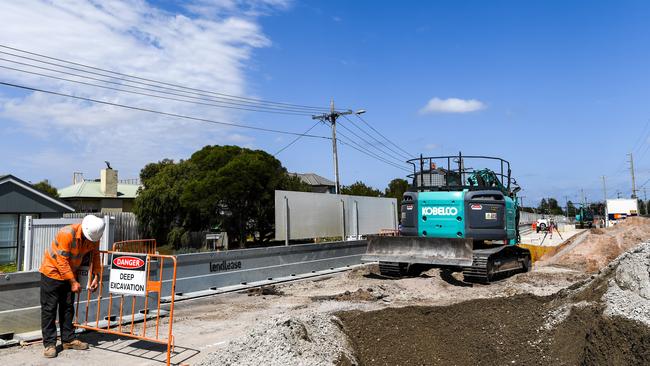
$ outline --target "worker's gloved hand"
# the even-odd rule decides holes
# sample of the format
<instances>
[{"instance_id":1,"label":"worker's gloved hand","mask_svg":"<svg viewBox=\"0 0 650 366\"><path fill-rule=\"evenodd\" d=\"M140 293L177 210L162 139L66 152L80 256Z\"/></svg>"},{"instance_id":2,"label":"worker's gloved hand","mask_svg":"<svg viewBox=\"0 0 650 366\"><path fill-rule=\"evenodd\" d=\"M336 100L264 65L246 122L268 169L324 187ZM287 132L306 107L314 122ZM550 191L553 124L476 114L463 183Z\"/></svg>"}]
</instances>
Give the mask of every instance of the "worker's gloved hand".
<instances>
[{"instance_id":1,"label":"worker's gloved hand","mask_svg":"<svg viewBox=\"0 0 650 366\"><path fill-rule=\"evenodd\" d=\"M98 287L98 277L96 274L93 278L92 282L90 284L89 288L91 292L95 292Z\"/></svg>"},{"instance_id":2,"label":"worker's gloved hand","mask_svg":"<svg viewBox=\"0 0 650 366\"><path fill-rule=\"evenodd\" d=\"M81 290L81 285L76 280L72 280L71 283L71 291L74 293L79 293Z\"/></svg>"}]
</instances>

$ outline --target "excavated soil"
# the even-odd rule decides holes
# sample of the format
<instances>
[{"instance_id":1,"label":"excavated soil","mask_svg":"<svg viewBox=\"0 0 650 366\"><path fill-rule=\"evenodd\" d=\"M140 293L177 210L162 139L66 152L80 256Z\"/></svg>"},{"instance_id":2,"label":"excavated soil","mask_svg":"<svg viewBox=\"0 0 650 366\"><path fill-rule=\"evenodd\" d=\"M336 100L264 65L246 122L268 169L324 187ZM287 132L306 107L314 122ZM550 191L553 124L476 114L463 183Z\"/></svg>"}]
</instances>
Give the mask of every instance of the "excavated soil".
<instances>
[{"instance_id":1,"label":"excavated soil","mask_svg":"<svg viewBox=\"0 0 650 366\"><path fill-rule=\"evenodd\" d=\"M639 217L631 217L616 225L605 229L594 228L582 234L567 241L559 251L553 256L536 263L536 265L558 265L589 273L594 273L598 271L622 253L630 249L650 237L650 219Z\"/></svg>"},{"instance_id":2,"label":"excavated soil","mask_svg":"<svg viewBox=\"0 0 650 366\"><path fill-rule=\"evenodd\" d=\"M345 332L351 341L359 365L513 365L637 365L650 364L650 329L640 323L619 317L604 317L602 306L592 305L572 308L567 316L558 326L546 329L544 325L548 314L555 306L551 298L528 295L520 295L515 297L475 300L444 307L417 307L391 308L370 312L351 311L339 314Z\"/></svg>"},{"instance_id":3,"label":"excavated soil","mask_svg":"<svg viewBox=\"0 0 650 366\"><path fill-rule=\"evenodd\" d=\"M644 243L616 258L596 274L552 295L540 296L521 294L513 296L471 300L447 306L412 306L384 309L366 312L356 311L341 312L337 314L350 341L358 365L622 365L650 365L650 243ZM338 365L351 365L351 358L341 358Z\"/></svg>"}]
</instances>

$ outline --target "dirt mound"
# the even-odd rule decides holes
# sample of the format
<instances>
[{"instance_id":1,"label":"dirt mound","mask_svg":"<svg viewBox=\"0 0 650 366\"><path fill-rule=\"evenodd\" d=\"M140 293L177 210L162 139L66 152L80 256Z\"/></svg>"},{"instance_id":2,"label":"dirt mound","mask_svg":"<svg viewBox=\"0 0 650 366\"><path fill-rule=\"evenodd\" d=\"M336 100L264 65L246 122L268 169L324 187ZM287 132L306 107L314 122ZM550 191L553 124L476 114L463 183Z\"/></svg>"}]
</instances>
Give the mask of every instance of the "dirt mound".
<instances>
[{"instance_id":1,"label":"dirt mound","mask_svg":"<svg viewBox=\"0 0 650 366\"><path fill-rule=\"evenodd\" d=\"M637 217L633 217L625 220L619 224L605 229L592 229L568 242L552 257L543 259L535 265L558 265L590 273L596 272L624 252L650 238L650 219Z\"/></svg>"},{"instance_id":2,"label":"dirt mound","mask_svg":"<svg viewBox=\"0 0 650 366\"><path fill-rule=\"evenodd\" d=\"M600 235L605 233L605 231L603 229L599 228L591 228L589 231L591 234Z\"/></svg>"},{"instance_id":3,"label":"dirt mound","mask_svg":"<svg viewBox=\"0 0 650 366\"><path fill-rule=\"evenodd\" d=\"M264 286L247 289L246 292L249 296L262 296L271 295L280 296L284 295L284 292L280 290L273 285L268 285L270 286Z\"/></svg>"},{"instance_id":4,"label":"dirt mound","mask_svg":"<svg viewBox=\"0 0 650 366\"><path fill-rule=\"evenodd\" d=\"M650 242L620 256L596 275L554 295L546 297L527 295L467 301L450 306L393 308L367 312L352 311L339 314L345 332L350 339L360 365L503 365L507 364L542 365L650 365Z\"/></svg>"},{"instance_id":5,"label":"dirt mound","mask_svg":"<svg viewBox=\"0 0 650 366\"><path fill-rule=\"evenodd\" d=\"M340 301L376 301L387 297L387 295L380 292L376 291L372 288L365 289L358 289L352 292L350 291L346 291L342 293L334 295L316 296L311 297L312 300L317 301L325 301L329 300Z\"/></svg>"},{"instance_id":6,"label":"dirt mound","mask_svg":"<svg viewBox=\"0 0 650 366\"><path fill-rule=\"evenodd\" d=\"M344 325L344 329L350 338L361 365L483 365L510 364L513 360L521 364L534 364L539 355L529 346L512 353L513 344L524 344L534 341L535 334L530 332L531 327L540 326L547 300L528 295L505 298L475 300L445 307L418 307L392 308L370 312L347 312L339 315Z\"/></svg>"}]
</instances>

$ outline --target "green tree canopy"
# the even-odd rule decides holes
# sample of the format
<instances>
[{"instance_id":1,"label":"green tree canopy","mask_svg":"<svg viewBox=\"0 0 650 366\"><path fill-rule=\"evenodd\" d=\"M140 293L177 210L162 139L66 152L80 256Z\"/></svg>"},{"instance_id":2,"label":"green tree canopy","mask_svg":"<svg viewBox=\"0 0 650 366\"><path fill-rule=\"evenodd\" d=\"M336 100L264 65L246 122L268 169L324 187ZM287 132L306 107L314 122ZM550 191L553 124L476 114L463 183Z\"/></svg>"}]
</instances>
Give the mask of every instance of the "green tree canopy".
<instances>
[{"instance_id":1,"label":"green tree canopy","mask_svg":"<svg viewBox=\"0 0 650 366\"><path fill-rule=\"evenodd\" d=\"M646 205L644 201L640 199L638 199L639 216L640 215L642 215L643 216L647 214L647 209Z\"/></svg>"},{"instance_id":2,"label":"green tree canopy","mask_svg":"<svg viewBox=\"0 0 650 366\"><path fill-rule=\"evenodd\" d=\"M385 190L384 194L386 197L395 198L397 199L397 203L398 211L400 210L402 198L404 193L408 190L409 184L407 180L399 178L395 178L389 182L388 186Z\"/></svg>"},{"instance_id":3,"label":"green tree canopy","mask_svg":"<svg viewBox=\"0 0 650 366\"><path fill-rule=\"evenodd\" d=\"M351 195L364 196L377 197L381 197L382 193L377 189L371 187L360 181L358 181L349 186L341 186L341 194Z\"/></svg>"},{"instance_id":4,"label":"green tree canopy","mask_svg":"<svg viewBox=\"0 0 650 366\"><path fill-rule=\"evenodd\" d=\"M568 201L567 204L568 208L567 206L568 215L570 218L575 217L577 209L572 201Z\"/></svg>"},{"instance_id":5,"label":"green tree canopy","mask_svg":"<svg viewBox=\"0 0 650 366\"><path fill-rule=\"evenodd\" d=\"M204 231L216 228L227 231L231 241L243 243L251 236L255 242L265 242L271 239L273 233L274 213L274 190L289 190L308 191L309 187L294 176L290 176L278 160L264 151L247 149L234 146L207 146L192 155L190 159L176 163L168 159L155 163L149 164L142 169L141 176L143 187L135 201L134 210L145 233L178 247L185 244L189 237L186 233L194 231Z\"/></svg>"},{"instance_id":6,"label":"green tree canopy","mask_svg":"<svg viewBox=\"0 0 650 366\"><path fill-rule=\"evenodd\" d=\"M52 197L57 198L59 197L58 190L50 184L48 180L44 180L42 181L37 183L33 185L34 188Z\"/></svg>"}]
</instances>

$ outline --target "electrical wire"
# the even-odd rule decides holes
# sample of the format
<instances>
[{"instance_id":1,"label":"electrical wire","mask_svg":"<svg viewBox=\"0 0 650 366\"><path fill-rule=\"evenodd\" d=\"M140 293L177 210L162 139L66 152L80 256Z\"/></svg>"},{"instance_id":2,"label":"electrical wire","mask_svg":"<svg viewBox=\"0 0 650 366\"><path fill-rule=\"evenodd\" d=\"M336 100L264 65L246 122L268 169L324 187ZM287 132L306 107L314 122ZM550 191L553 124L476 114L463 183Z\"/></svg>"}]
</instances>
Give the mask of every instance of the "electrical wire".
<instances>
[{"instance_id":1,"label":"electrical wire","mask_svg":"<svg viewBox=\"0 0 650 366\"><path fill-rule=\"evenodd\" d=\"M639 149L643 147L644 143L644 141L647 142L647 139L650 134L650 130L645 133L648 128L650 124L650 120L648 120L645 125L638 139L633 146L632 152L636 152L638 148Z\"/></svg>"},{"instance_id":2,"label":"electrical wire","mask_svg":"<svg viewBox=\"0 0 650 366\"><path fill-rule=\"evenodd\" d=\"M225 104L227 104L220 107L264 112L269 111L302 112L301 115L312 115L314 111L303 110L292 108L283 108L275 106L268 106L255 104L235 102L227 99L221 99L217 97L207 96L197 97L191 94L199 95L203 94L192 93L180 90L170 89L178 92L177 93L138 86L141 83L134 83L137 85L128 85L121 82L117 82L69 72L45 67L3 58L0 58L0 61L9 62L42 70L50 71L62 74L74 76L79 78L93 80L109 84L119 85L119 86L165 94L179 96L188 98ZM58 78L65 81L81 83L81 82L50 75L33 72L4 66L4 68L51 78ZM242 106L257 109L248 109L231 107L228 105ZM106 88L107 87L94 84L86 84ZM106 77L111 77L109 76L100 75ZM0 54L5 52L0 51Z\"/></svg>"},{"instance_id":3,"label":"electrical wire","mask_svg":"<svg viewBox=\"0 0 650 366\"><path fill-rule=\"evenodd\" d=\"M405 154L400 152L393 149L389 146L383 143L377 139L365 130L360 127L345 115L342 115L348 122L364 133L372 139L378 144L386 148L395 154L396 154L407 160L412 158L412 156L406 155Z\"/></svg>"},{"instance_id":4,"label":"electrical wire","mask_svg":"<svg viewBox=\"0 0 650 366\"><path fill-rule=\"evenodd\" d=\"M216 92L202 89L194 88L172 83L122 73L85 64L54 57L9 46L0 43L0 48L7 49L27 54L40 57L45 59L57 61L90 69L121 76L117 77L75 68L32 58L3 51L0 51L0 53L11 55L15 57L23 58L38 62L44 63L74 70L106 77L110 77L129 82L143 84L165 89L178 90L160 86L165 85L194 92L206 93L227 99L242 100L252 103L290 107L319 111L326 111L329 109L325 107L312 106L299 104L271 101L262 99L238 96L230 94ZM158 84L160 85L156 85L125 79L127 78L145 81Z\"/></svg>"},{"instance_id":5,"label":"electrical wire","mask_svg":"<svg viewBox=\"0 0 650 366\"><path fill-rule=\"evenodd\" d=\"M416 156L411 153L405 150L398 145L393 142L386 137L377 130L363 118L358 114L355 114L358 118L386 141L394 146L406 154L411 157Z\"/></svg>"},{"instance_id":6,"label":"electrical wire","mask_svg":"<svg viewBox=\"0 0 650 366\"><path fill-rule=\"evenodd\" d=\"M340 138L336 139L343 144L348 146L362 153L387 164L410 173L411 171L408 169L383 158L367 150L342 133L338 133L338 135L349 141L346 141Z\"/></svg>"},{"instance_id":7,"label":"electrical wire","mask_svg":"<svg viewBox=\"0 0 650 366\"><path fill-rule=\"evenodd\" d=\"M139 107L105 101L91 98L83 97L32 87L0 81L0 85L3 85L11 87L54 95L65 97L101 104L133 110L152 113L172 117L196 121L214 124L224 125L239 128L243 128L261 131L290 135L331 140L331 137L298 133L260 127L227 122L189 116Z\"/></svg>"},{"instance_id":8,"label":"electrical wire","mask_svg":"<svg viewBox=\"0 0 650 366\"><path fill-rule=\"evenodd\" d=\"M277 156L279 154L283 151L291 146L301 138L305 136L308 133L321 122L319 121L318 121L308 129L302 134L298 136L288 144L273 154L273 156Z\"/></svg>"},{"instance_id":9,"label":"electrical wire","mask_svg":"<svg viewBox=\"0 0 650 366\"><path fill-rule=\"evenodd\" d=\"M259 112L292 115L309 116L312 114L287 112L272 110L262 110L251 108L224 106L219 104L202 102L176 98L157 95L153 94L134 91L117 88L91 83L75 80L60 77L6 66L0 65L1 68L49 78L69 82L91 86L111 90L133 94L152 97L161 99L177 101L189 103L216 107ZM126 86L128 87L152 91L165 94L178 95L173 93L156 91L156 90L131 86ZM206 100L200 98L190 97L186 97L191 99ZM122 85L123 84L105 81L112 84ZM0 61L5 60L0 57ZM99 80L94 78L89 78L92 79ZM79 75L71 74L75 76Z\"/></svg>"},{"instance_id":10,"label":"electrical wire","mask_svg":"<svg viewBox=\"0 0 650 366\"><path fill-rule=\"evenodd\" d=\"M398 163L404 163L405 165L405 162L397 158L396 158L390 154L385 152L385 151L378 148L367 140L360 136L355 132L348 128L344 125L339 123L338 126L349 132L369 146L373 148L379 152L379 154L385 154L381 156L385 156L388 159L392 159Z\"/></svg>"}]
</instances>

